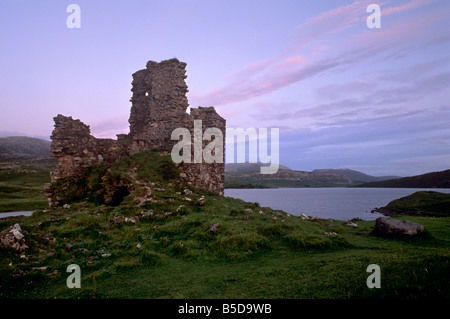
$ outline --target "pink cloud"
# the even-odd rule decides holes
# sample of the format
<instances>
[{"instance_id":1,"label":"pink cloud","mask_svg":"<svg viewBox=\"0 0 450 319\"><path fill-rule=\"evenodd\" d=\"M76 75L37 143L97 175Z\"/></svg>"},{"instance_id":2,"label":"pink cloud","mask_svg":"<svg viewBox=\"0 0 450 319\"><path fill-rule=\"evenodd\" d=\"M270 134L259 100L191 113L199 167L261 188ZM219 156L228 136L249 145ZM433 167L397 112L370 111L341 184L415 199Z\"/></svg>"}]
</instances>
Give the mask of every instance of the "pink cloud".
<instances>
[{"instance_id":1,"label":"pink cloud","mask_svg":"<svg viewBox=\"0 0 450 319\"><path fill-rule=\"evenodd\" d=\"M277 63L276 67L279 68L283 69L284 68L296 68L304 65L304 64L309 61L303 56L299 54L300 55L292 56L294 57L289 57Z\"/></svg>"},{"instance_id":2,"label":"pink cloud","mask_svg":"<svg viewBox=\"0 0 450 319\"><path fill-rule=\"evenodd\" d=\"M311 51L311 56L319 56L327 52L330 48L330 46L326 45L319 45L318 47L314 48L312 52Z\"/></svg>"},{"instance_id":3,"label":"pink cloud","mask_svg":"<svg viewBox=\"0 0 450 319\"><path fill-rule=\"evenodd\" d=\"M334 67L340 64L336 61L322 61L318 63L309 63L302 59L292 59L288 59L280 61L281 65L286 65L291 64L291 66L297 64L295 67L286 68L273 67L262 73L257 76L251 73L248 77L243 77L239 79L235 79L224 86L205 95L200 97L196 102L201 106L203 101L208 101L208 103L218 106L228 104L245 101L255 97L259 97L287 86L291 84L307 78Z\"/></svg>"},{"instance_id":4,"label":"pink cloud","mask_svg":"<svg viewBox=\"0 0 450 319\"><path fill-rule=\"evenodd\" d=\"M364 49L374 55L378 54L396 47L411 50L412 47L430 40L430 34L439 38L439 35L448 33L447 29L436 28L431 34L429 29L436 26L441 22L449 18L447 13L450 8L448 4L443 8L438 8L435 10L421 13L419 18L410 17L402 19L397 19L392 21L389 26L378 29L374 32L368 29L354 35L346 40L345 46L353 48L353 51L360 51ZM428 0L414 0L400 7L393 7L388 14L396 13L410 9L416 8L420 5L424 5L433 1ZM384 15L383 8L380 14Z\"/></svg>"},{"instance_id":5,"label":"pink cloud","mask_svg":"<svg viewBox=\"0 0 450 319\"><path fill-rule=\"evenodd\" d=\"M394 7L382 8L381 14L384 16L384 15L388 15L413 9L435 2L437 1L435 0L411 0L410 2L406 3L403 5Z\"/></svg>"},{"instance_id":6,"label":"pink cloud","mask_svg":"<svg viewBox=\"0 0 450 319\"><path fill-rule=\"evenodd\" d=\"M232 74L227 84L205 95L195 97L200 101L204 101L219 106L244 101L267 94L337 67L347 66L367 60L380 54L396 52L407 49L425 40L421 31L430 27L446 16L442 11L436 13L436 10L420 16L419 22L412 15L406 19L398 20L387 28L382 28L376 32L366 29L341 41L331 38L337 43L326 41L336 33L362 22L362 18L367 19L366 7L374 0L358 0L350 4L330 10L310 19L303 24L295 28L291 45L283 52L277 56L252 63ZM435 0L412 0L403 5L385 9L384 14L392 14L406 11L426 5ZM307 57L307 48L313 48ZM387 1L378 3L385 6Z\"/></svg>"},{"instance_id":7,"label":"pink cloud","mask_svg":"<svg viewBox=\"0 0 450 319\"><path fill-rule=\"evenodd\" d=\"M237 79L248 78L265 71L266 70L276 61L276 57L271 59L267 59L251 63L242 69L235 72L231 75L232 78Z\"/></svg>"},{"instance_id":8,"label":"pink cloud","mask_svg":"<svg viewBox=\"0 0 450 319\"><path fill-rule=\"evenodd\" d=\"M334 33L342 30L351 26L359 21L359 17L366 14L366 9L369 5L373 3L373 0L359 0L350 4L343 6L327 11L312 18L307 22L307 25L322 26L328 27L333 24L334 28L328 29L328 33ZM377 4L381 6L385 3L378 2ZM305 25L301 25L296 28L301 28Z\"/></svg>"}]
</instances>

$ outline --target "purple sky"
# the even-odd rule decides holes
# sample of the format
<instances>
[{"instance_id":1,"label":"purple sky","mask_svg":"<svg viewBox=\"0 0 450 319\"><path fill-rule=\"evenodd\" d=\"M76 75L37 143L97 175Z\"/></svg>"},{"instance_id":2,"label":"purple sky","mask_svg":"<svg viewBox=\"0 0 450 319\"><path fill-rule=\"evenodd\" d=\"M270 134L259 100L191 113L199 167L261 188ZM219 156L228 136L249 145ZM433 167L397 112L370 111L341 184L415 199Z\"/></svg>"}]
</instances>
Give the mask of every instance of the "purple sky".
<instances>
[{"instance_id":1,"label":"purple sky","mask_svg":"<svg viewBox=\"0 0 450 319\"><path fill-rule=\"evenodd\" d=\"M280 127L280 163L295 169L309 171L318 168L351 168L373 175L395 175L408 176L450 168L450 2L446 0L369 0L351 1L323 0L314 1L170 0L113 1L51 0L34 1L2 0L0 4L0 36L2 48L0 52L0 136L21 135L48 137L53 129L53 117L60 113L77 118L90 125L92 134L98 137L113 137L119 133L128 133L132 73L143 68L148 60L159 61L175 57L187 63L190 107L213 105L226 120L228 128ZM81 29L70 29L66 27L67 7L72 2L81 7ZM372 3L381 5L381 29L368 29L366 7Z\"/></svg>"}]
</instances>

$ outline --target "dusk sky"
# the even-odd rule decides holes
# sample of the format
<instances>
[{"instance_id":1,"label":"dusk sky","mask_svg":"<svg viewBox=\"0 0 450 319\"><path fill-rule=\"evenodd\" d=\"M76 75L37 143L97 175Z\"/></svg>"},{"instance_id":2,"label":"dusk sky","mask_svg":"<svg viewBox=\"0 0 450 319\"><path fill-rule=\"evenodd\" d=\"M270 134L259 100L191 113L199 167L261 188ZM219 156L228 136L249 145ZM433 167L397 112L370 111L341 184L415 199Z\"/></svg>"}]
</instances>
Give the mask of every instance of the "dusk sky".
<instances>
[{"instance_id":1,"label":"dusk sky","mask_svg":"<svg viewBox=\"0 0 450 319\"><path fill-rule=\"evenodd\" d=\"M191 107L214 106L230 128L280 128L280 163L293 169L310 171L321 168L351 168L374 176L389 175L408 176L450 169L450 0L319 0L315 1L285 0L256 1L234 0L147 0L119 1L47 0L37 1L1 0L0 5L1 50L0 55L0 136L21 135L49 138L53 128L53 117L60 113L78 119L90 125L93 136L114 138L117 133L128 133L132 74L144 68L148 60L159 61L175 58L187 63L188 98ZM81 28L68 29L66 8L72 2L81 8ZM381 28L368 29L366 7L377 3L381 8Z\"/></svg>"}]
</instances>

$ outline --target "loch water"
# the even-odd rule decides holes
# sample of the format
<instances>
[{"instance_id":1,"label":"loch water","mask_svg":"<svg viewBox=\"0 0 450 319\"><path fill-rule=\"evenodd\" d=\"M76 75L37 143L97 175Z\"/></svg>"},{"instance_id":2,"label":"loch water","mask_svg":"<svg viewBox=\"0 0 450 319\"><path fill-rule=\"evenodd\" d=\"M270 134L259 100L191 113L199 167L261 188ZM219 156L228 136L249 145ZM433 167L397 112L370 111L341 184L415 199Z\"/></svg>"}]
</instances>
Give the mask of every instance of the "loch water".
<instances>
[{"instance_id":1,"label":"loch water","mask_svg":"<svg viewBox=\"0 0 450 319\"><path fill-rule=\"evenodd\" d=\"M359 218L363 220L373 220L383 215L376 213L370 213L373 209L385 206L391 201L414 193L418 191L435 191L445 193L450 193L450 189L428 189L406 188L353 188L289 188L267 189L225 189L225 196L237 198L251 202L257 202L263 207L270 207L274 209L279 209L297 216L303 213L309 216L315 216L326 219L330 218L338 220L350 220L353 218Z\"/></svg>"}]
</instances>

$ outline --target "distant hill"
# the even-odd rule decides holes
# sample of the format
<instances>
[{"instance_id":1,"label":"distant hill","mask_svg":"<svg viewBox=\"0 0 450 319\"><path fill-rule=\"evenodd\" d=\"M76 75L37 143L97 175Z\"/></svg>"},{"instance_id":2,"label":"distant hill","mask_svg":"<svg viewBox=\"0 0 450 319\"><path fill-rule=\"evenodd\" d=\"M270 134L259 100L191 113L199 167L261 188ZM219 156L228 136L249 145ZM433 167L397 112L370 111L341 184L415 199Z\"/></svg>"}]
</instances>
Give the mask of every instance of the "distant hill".
<instances>
[{"instance_id":1,"label":"distant hill","mask_svg":"<svg viewBox=\"0 0 450 319\"><path fill-rule=\"evenodd\" d=\"M340 175L326 173L298 171L287 169L279 169L277 173L273 174L261 174L260 171L240 172L225 172L225 188L272 188L287 187L291 188L306 187L321 187L344 186L351 185L352 181L347 177Z\"/></svg>"},{"instance_id":2,"label":"distant hill","mask_svg":"<svg viewBox=\"0 0 450 319\"><path fill-rule=\"evenodd\" d=\"M228 173L245 173L260 172L260 167L265 166L269 166L268 164L256 163L231 163L225 165L225 172ZM279 170L291 170L291 169L285 166L281 165L279 165Z\"/></svg>"},{"instance_id":3,"label":"distant hill","mask_svg":"<svg viewBox=\"0 0 450 319\"><path fill-rule=\"evenodd\" d=\"M428 173L420 175L402 178L393 180L389 180L378 182L373 182L360 185L359 187L375 187L398 188L450 188L450 169L448 170Z\"/></svg>"},{"instance_id":4,"label":"distant hill","mask_svg":"<svg viewBox=\"0 0 450 319\"><path fill-rule=\"evenodd\" d=\"M12 136L10 137L6 137L0 138L0 161L20 161L46 158L50 158L50 148L51 142L47 140L22 136Z\"/></svg>"},{"instance_id":5,"label":"distant hill","mask_svg":"<svg viewBox=\"0 0 450 319\"><path fill-rule=\"evenodd\" d=\"M364 173L357 171L349 169L317 169L312 172L321 172L346 176L351 179L353 183L357 183L358 184L363 183L367 183L371 182L388 180L402 178L398 176L380 176L380 177L368 175Z\"/></svg>"},{"instance_id":6,"label":"distant hill","mask_svg":"<svg viewBox=\"0 0 450 319\"><path fill-rule=\"evenodd\" d=\"M292 188L305 187L333 187L354 186L371 181L378 181L397 177L394 176L375 177L356 171L348 169L317 169L310 172L293 170L281 164L277 173L264 175L260 173L261 163L234 163L225 165L225 188L269 188L288 187Z\"/></svg>"}]
</instances>

